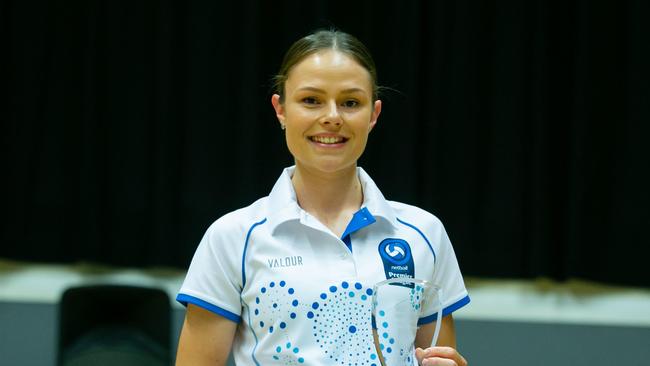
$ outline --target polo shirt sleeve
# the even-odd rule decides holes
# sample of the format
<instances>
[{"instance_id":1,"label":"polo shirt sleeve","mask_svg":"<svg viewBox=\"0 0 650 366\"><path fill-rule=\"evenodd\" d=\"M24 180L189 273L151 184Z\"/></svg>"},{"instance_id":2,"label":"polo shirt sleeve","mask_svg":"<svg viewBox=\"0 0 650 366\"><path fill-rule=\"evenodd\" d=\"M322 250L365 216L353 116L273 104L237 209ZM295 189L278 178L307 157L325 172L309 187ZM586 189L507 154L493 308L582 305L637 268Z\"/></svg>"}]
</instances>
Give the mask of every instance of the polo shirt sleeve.
<instances>
[{"instance_id":1,"label":"polo shirt sleeve","mask_svg":"<svg viewBox=\"0 0 650 366\"><path fill-rule=\"evenodd\" d=\"M183 284L176 299L185 306L192 304L203 308L235 322L241 322L241 304L240 299L241 287L241 251L242 246L237 244L245 239L237 240L238 232L228 225L228 218L224 217L212 224L203 237L194 255Z\"/></svg>"},{"instance_id":2,"label":"polo shirt sleeve","mask_svg":"<svg viewBox=\"0 0 650 366\"><path fill-rule=\"evenodd\" d=\"M436 256L433 275L430 281L441 288L441 295L443 311L443 317L454 312L469 303L470 299L463 278L452 244L442 224L439 220L435 219L435 224L432 229L430 238ZM431 304L425 309L424 314L433 314L427 320L432 321L437 318L437 314L434 314L437 310L435 304Z\"/></svg>"},{"instance_id":3,"label":"polo shirt sleeve","mask_svg":"<svg viewBox=\"0 0 650 366\"><path fill-rule=\"evenodd\" d=\"M456 254L447 233L441 223L438 235L439 248L438 246L438 258L433 274L433 283L439 284L442 289L443 316L450 314L469 303L469 296L465 287L465 282L456 258Z\"/></svg>"}]
</instances>

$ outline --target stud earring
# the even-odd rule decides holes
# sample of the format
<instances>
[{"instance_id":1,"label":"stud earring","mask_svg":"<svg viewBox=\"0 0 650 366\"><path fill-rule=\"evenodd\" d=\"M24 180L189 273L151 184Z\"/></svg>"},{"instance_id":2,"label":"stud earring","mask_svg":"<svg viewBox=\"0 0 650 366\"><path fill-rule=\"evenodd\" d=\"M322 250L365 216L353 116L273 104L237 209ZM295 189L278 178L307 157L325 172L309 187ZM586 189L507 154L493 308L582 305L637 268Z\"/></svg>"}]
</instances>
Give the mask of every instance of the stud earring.
<instances>
[{"instance_id":1,"label":"stud earring","mask_svg":"<svg viewBox=\"0 0 650 366\"><path fill-rule=\"evenodd\" d=\"M281 124L281 129L283 130L287 129L286 128L285 124Z\"/></svg>"}]
</instances>

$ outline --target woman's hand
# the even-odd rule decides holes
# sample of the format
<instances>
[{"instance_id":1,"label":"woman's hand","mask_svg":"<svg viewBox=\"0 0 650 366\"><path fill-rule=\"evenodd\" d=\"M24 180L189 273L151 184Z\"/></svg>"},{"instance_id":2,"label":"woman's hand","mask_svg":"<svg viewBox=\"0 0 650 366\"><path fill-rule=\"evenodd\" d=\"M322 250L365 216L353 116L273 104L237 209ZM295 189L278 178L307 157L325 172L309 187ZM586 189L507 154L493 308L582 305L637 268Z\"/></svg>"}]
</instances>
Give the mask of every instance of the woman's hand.
<instances>
[{"instance_id":1,"label":"woman's hand","mask_svg":"<svg viewBox=\"0 0 650 366\"><path fill-rule=\"evenodd\" d=\"M425 349L419 348L416 349L416 356L419 365L424 366L442 365L447 366L467 366L467 362L463 356L455 349L451 347L438 346L436 347L430 347Z\"/></svg>"},{"instance_id":2,"label":"woman's hand","mask_svg":"<svg viewBox=\"0 0 650 366\"><path fill-rule=\"evenodd\" d=\"M452 315L450 314L442 318L440 334L437 343L437 347L429 347L432 341L435 327L435 323L430 323L419 328L415 341L416 347L416 358L421 366L439 365L450 366L467 366L467 362L463 356L456 350L456 340L454 322Z\"/></svg>"}]
</instances>

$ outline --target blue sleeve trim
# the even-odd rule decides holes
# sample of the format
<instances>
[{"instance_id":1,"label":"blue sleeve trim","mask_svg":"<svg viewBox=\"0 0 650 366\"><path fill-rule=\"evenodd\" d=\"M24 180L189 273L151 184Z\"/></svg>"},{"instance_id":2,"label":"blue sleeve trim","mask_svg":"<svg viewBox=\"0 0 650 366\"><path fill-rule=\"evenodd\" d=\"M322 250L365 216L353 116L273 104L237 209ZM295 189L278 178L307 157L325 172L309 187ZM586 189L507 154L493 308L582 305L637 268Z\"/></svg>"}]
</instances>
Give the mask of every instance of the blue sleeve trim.
<instances>
[{"instance_id":1,"label":"blue sleeve trim","mask_svg":"<svg viewBox=\"0 0 650 366\"><path fill-rule=\"evenodd\" d=\"M428 239L420 229L413 225L402 220L398 218L396 218L398 222L399 222L413 229L420 234L425 241L428 245L433 255L434 259L434 263L436 263L436 254L431 244Z\"/></svg>"},{"instance_id":2,"label":"blue sleeve trim","mask_svg":"<svg viewBox=\"0 0 650 366\"><path fill-rule=\"evenodd\" d=\"M442 313L444 317L450 314L466 305L470 302L470 297L468 295L463 298L455 303L443 309ZM432 322L437 320L437 313L436 313L429 316L418 319L418 326L424 325Z\"/></svg>"},{"instance_id":3,"label":"blue sleeve trim","mask_svg":"<svg viewBox=\"0 0 650 366\"><path fill-rule=\"evenodd\" d=\"M241 317L238 315L217 306L195 297L189 295L183 294L177 294L176 300L180 303L185 306L192 304L198 306L214 313L232 321L236 323L241 322Z\"/></svg>"}]
</instances>

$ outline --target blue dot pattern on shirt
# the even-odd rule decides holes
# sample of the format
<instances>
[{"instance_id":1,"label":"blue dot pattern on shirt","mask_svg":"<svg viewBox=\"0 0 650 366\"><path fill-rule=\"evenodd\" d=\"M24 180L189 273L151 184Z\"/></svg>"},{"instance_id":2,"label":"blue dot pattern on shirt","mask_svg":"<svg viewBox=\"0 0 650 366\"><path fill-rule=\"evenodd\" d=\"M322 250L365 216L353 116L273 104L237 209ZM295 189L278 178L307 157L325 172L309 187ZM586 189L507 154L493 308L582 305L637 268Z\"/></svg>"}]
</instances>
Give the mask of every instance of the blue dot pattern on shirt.
<instances>
[{"instance_id":1,"label":"blue dot pattern on shirt","mask_svg":"<svg viewBox=\"0 0 650 366\"><path fill-rule=\"evenodd\" d=\"M304 365L310 363L306 355L301 352L301 345L305 342L314 342L322 351L319 359L329 359L332 364L348 366L380 366L372 339L371 323L372 299L372 289L365 287L361 283L344 281L324 286L322 291L312 301L305 301L291 285L289 280L267 282L260 290L252 309L251 325L258 337L268 336L274 343L272 359L279 365ZM292 339L291 326L305 326L304 319L311 323L311 339Z\"/></svg>"}]
</instances>

